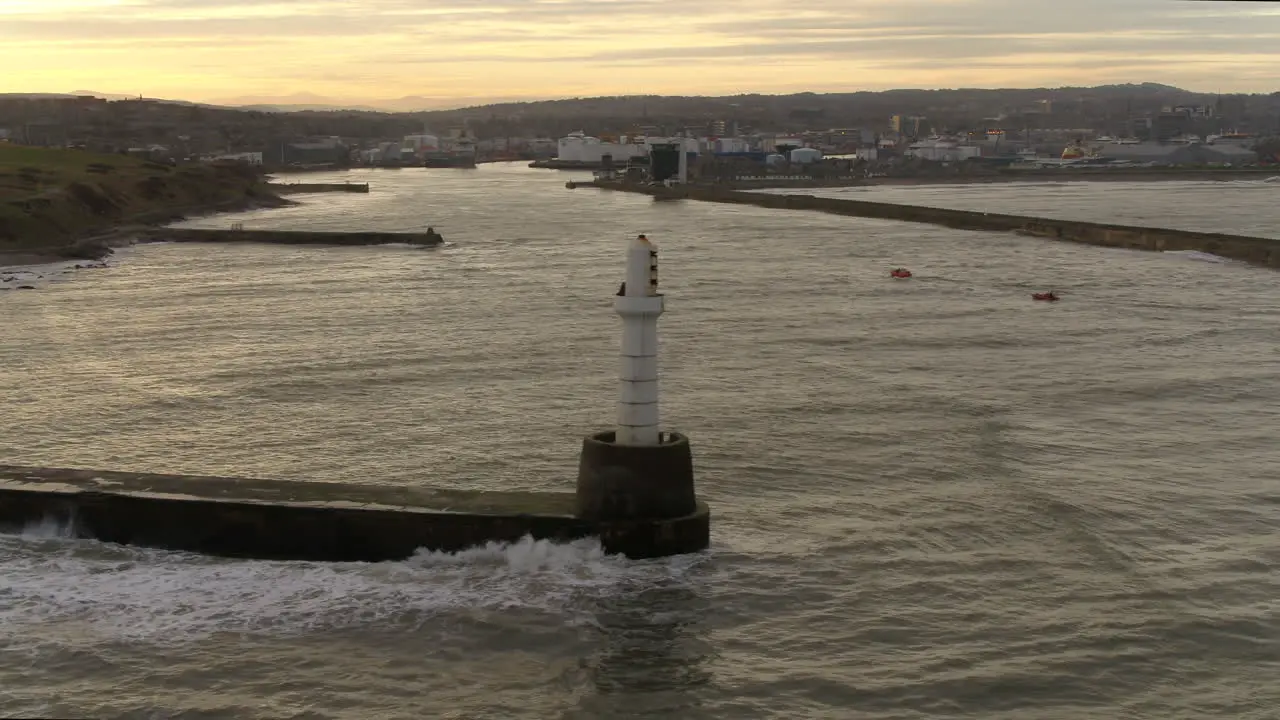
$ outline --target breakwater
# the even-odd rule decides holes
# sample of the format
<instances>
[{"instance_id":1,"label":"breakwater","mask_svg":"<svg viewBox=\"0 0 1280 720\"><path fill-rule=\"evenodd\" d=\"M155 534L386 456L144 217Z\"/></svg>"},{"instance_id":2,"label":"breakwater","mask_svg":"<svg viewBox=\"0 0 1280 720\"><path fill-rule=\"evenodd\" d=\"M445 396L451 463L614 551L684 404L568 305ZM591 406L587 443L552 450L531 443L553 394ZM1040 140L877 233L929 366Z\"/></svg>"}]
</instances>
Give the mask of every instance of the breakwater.
<instances>
[{"instance_id":1,"label":"breakwater","mask_svg":"<svg viewBox=\"0 0 1280 720\"><path fill-rule=\"evenodd\" d=\"M432 230L421 233L313 231L286 231L248 230L235 227L226 229L155 228L141 231L141 240L148 241L222 243L258 243L296 245L359 246L390 244L405 244L429 247L441 245L444 241L442 236Z\"/></svg>"},{"instance_id":2,"label":"breakwater","mask_svg":"<svg viewBox=\"0 0 1280 720\"><path fill-rule=\"evenodd\" d=\"M597 536L606 552L642 558L700 551L708 546L710 514L706 503L697 502L684 516L640 519L586 517L578 511L579 496L565 492L483 491L362 484L291 481L0 465L0 529L13 529L51 520L73 536L108 542L237 557L289 560L373 562L406 559L419 549L456 551L490 542L515 542L526 536L561 542Z\"/></svg>"},{"instance_id":3,"label":"breakwater","mask_svg":"<svg viewBox=\"0 0 1280 720\"><path fill-rule=\"evenodd\" d=\"M267 188L279 194L317 193L330 192L370 193L370 187L369 183L268 183Z\"/></svg>"},{"instance_id":4,"label":"breakwater","mask_svg":"<svg viewBox=\"0 0 1280 720\"><path fill-rule=\"evenodd\" d=\"M949 175L899 176L884 176L867 179L867 185L910 185L975 184L1017 182L1163 182L1167 181L1188 182L1222 182L1240 180L1264 180L1277 174L1276 170L1236 168L1111 168L1101 167L1095 168L1074 166L1064 168L1030 169L1003 168L991 173L958 173Z\"/></svg>"},{"instance_id":5,"label":"breakwater","mask_svg":"<svg viewBox=\"0 0 1280 720\"><path fill-rule=\"evenodd\" d=\"M597 162L566 160L552 159L544 159L530 162L528 167L538 169L577 170L598 170L604 167L603 163Z\"/></svg>"},{"instance_id":6,"label":"breakwater","mask_svg":"<svg viewBox=\"0 0 1280 720\"><path fill-rule=\"evenodd\" d=\"M846 199L822 198L811 195L793 194L786 195L737 191L710 186L691 185L671 187L599 182L589 184L604 189L641 193L660 199L685 199L723 203L752 205L765 208L815 211L860 217L925 223L963 230L1011 232L1062 241L1106 247L1154 251L1199 251L1263 266L1280 268L1280 240L1265 238L1162 228L1067 220Z\"/></svg>"}]
</instances>

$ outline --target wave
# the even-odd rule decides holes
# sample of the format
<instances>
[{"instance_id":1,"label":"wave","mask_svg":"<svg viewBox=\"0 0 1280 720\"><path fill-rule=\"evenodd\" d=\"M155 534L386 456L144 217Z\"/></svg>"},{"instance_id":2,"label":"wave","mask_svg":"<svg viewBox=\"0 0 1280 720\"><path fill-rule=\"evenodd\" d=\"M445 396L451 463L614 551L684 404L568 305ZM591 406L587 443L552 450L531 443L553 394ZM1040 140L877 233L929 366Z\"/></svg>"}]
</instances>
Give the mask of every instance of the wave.
<instances>
[{"instance_id":1,"label":"wave","mask_svg":"<svg viewBox=\"0 0 1280 720\"><path fill-rule=\"evenodd\" d=\"M1234 179L1224 181L1224 184L1230 186L1242 186L1263 187L1280 183L1280 176L1272 176L1267 178L1255 179Z\"/></svg>"},{"instance_id":2,"label":"wave","mask_svg":"<svg viewBox=\"0 0 1280 720\"><path fill-rule=\"evenodd\" d=\"M450 242L444 242L439 245L430 246L426 245L406 243L383 243L376 245L370 245L365 247L376 248L380 247L382 248L405 249L424 250L435 249L441 247L451 247L455 245Z\"/></svg>"},{"instance_id":3,"label":"wave","mask_svg":"<svg viewBox=\"0 0 1280 720\"><path fill-rule=\"evenodd\" d=\"M82 260L69 260L35 265L0 267L0 291L22 287L41 288L78 269L109 267L105 261Z\"/></svg>"},{"instance_id":4,"label":"wave","mask_svg":"<svg viewBox=\"0 0 1280 720\"><path fill-rule=\"evenodd\" d=\"M1205 252L1192 250L1180 250L1178 251L1164 251L1164 254L1190 260L1220 264L1237 262L1231 259Z\"/></svg>"},{"instance_id":5,"label":"wave","mask_svg":"<svg viewBox=\"0 0 1280 720\"><path fill-rule=\"evenodd\" d=\"M704 555L638 562L604 554L597 540L556 543L525 538L515 543L495 543L455 553L420 551L406 561L379 563L327 563L237 560L71 539L67 526L47 521L27 526L20 534L0 536L0 623L18 635L39 636L55 642L62 628L68 633L67 642L81 643L85 634L99 639L182 646L224 632L293 635L314 631L392 624L418 626L434 615L457 609L575 614L575 599L612 594L621 587L682 580ZM584 607L579 622L591 623Z\"/></svg>"}]
</instances>

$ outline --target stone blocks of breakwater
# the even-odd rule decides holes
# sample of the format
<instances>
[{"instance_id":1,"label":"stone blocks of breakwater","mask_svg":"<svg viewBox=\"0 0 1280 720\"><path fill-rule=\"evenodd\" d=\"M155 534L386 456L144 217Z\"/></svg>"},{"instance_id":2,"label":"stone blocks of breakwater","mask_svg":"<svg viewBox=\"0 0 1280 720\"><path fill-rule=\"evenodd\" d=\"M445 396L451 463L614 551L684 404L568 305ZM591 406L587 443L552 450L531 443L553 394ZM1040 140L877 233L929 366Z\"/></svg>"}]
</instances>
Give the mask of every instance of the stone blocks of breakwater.
<instances>
[{"instance_id":1,"label":"stone blocks of breakwater","mask_svg":"<svg viewBox=\"0 0 1280 720\"><path fill-rule=\"evenodd\" d=\"M428 247L441 245L444 241L441 235L433 231L422 233L305 231L285 231L226 229L155 228L143 231L143 239L154 241L216 243L259 243L292 245L365 246L387 244L406 244Z\"/></svg>"},{"instance_id":2,"label":"stone blocks of breakwater","mask_svg":"<svg viewBox=\"0 0 1280 720\"><path fill-rule=\"evenodd\" d=\"M807 210L861 217L933 224L960 230L1012 232L1056 240L1106 247L1153 251L1198 251L1268 267L1280 267L1280 240L1257 237L1105 223L1098 223L868 201L818 197L811 195L746 192L708 186L689 185L672 187L596 183L596 187L642 193L665 199L685 199L792 210Z\"/></svg>"},{"instance_id":3,"label":"stone blocks of breakwater","mask_svg":"<svg viewBox=\"0 0 1280 720\"><path fill-rule=\"evenodd\" d=\"M526 536L557 542L597 536L605 552L640 559L694 552L708 548L711 512L699 501L685 516L660 518L600 519L579 516L575 494L560 492L473 491L373 485L138 473L0 465L0 527L11 531L42 522L55 522L72 536L108 542L233 557L292 560L373 562L409 558L416 550L456 551L493 542L514 542Z\"/></svg>"},{"instance_id":4,"label":"stone blocks of breakwater","mask_svg":"<svg viewBox=\"0 0 1280 720\"><path fill-rule=\"evenodd\" d=\"M281 194L312 193L333 192L370 193L370 187L369 183L268 183L267 188L275 192Z\"/></svg>"}]
</instances>

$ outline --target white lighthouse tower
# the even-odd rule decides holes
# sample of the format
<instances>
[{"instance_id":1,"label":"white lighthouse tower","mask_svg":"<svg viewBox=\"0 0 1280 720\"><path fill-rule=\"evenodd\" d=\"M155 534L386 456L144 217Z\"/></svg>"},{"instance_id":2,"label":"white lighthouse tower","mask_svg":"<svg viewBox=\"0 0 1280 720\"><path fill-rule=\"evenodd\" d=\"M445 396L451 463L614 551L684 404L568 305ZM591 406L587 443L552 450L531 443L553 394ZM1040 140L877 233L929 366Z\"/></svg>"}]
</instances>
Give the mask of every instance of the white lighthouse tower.
<instances>
[{"instance_id":1,"label":"white lighthouse tower","mask_svg":"<svg viewBox=\"0 0 1280 720\"><path fill-rule=\"evenodd\" d=\"M642 233L629 244L626 257L625 280L615 300L615 310L622 320L623 326L620 363L616 443L622 445L651 446L659 444L659 399L657 354L658 350L657 322L664 309L664 298L658 291L658 273L657 248Z\"/></svg>"},{"instance_id":2,"label":"white lighthouse tower","mask_svg":"<svg viewBox=\"0 0 1280 720\"><path fill-rule=\"evenodd\" d=\"M658 290L657 248L642 234L629 243L626 254L625 280L615 299L615 310L623 322L616 429L592 433L584 438L580 456L574 514L593 529L607 552L619 552L633 558L650 558L703 550L710 544L710 509L696 498L691 445L683 432L659 432L657 321L664 311L664 297Z\"/></svg>"}]
</instances>

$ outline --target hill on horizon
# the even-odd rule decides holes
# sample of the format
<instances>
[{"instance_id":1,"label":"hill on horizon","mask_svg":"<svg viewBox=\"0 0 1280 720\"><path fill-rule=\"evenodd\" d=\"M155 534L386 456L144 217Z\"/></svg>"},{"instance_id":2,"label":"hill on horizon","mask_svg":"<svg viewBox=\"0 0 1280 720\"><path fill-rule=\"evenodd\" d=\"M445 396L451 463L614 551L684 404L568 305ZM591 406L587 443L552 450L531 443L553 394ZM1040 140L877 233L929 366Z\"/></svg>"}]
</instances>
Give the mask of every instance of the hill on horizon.
<instances>
[{"instance_id":1,"label":"hill on horizon","mask_svg":"<svg viewBox=\"0 0 1280 720\"><path fill-rule=\"evenodd\" d=\"M203 102L180 99L141 97L146 100L182 105L266 112L354 112L400 114L476 112L528 112L535 109L572 105L630 104L634 102L668 104L704 103L729 106L744 101L809 101L820 104L827 100L863 98L924 97L948 94L1033 93L1053 94L1079 92L1107 93L1208 95L1164 84L1144 82L1127 84L1024 88L961 88L866 90L845 92L745 93L730 95L672 95L650 94L552 98L447 98L413 95L392 99L347 102L310 93L297 93L287 96L248 96ZM139 95L79 90L69 93L5 93L1 97L69 97L89 95L113 101L136 99Z\"/></svg>"}]
</instances>

